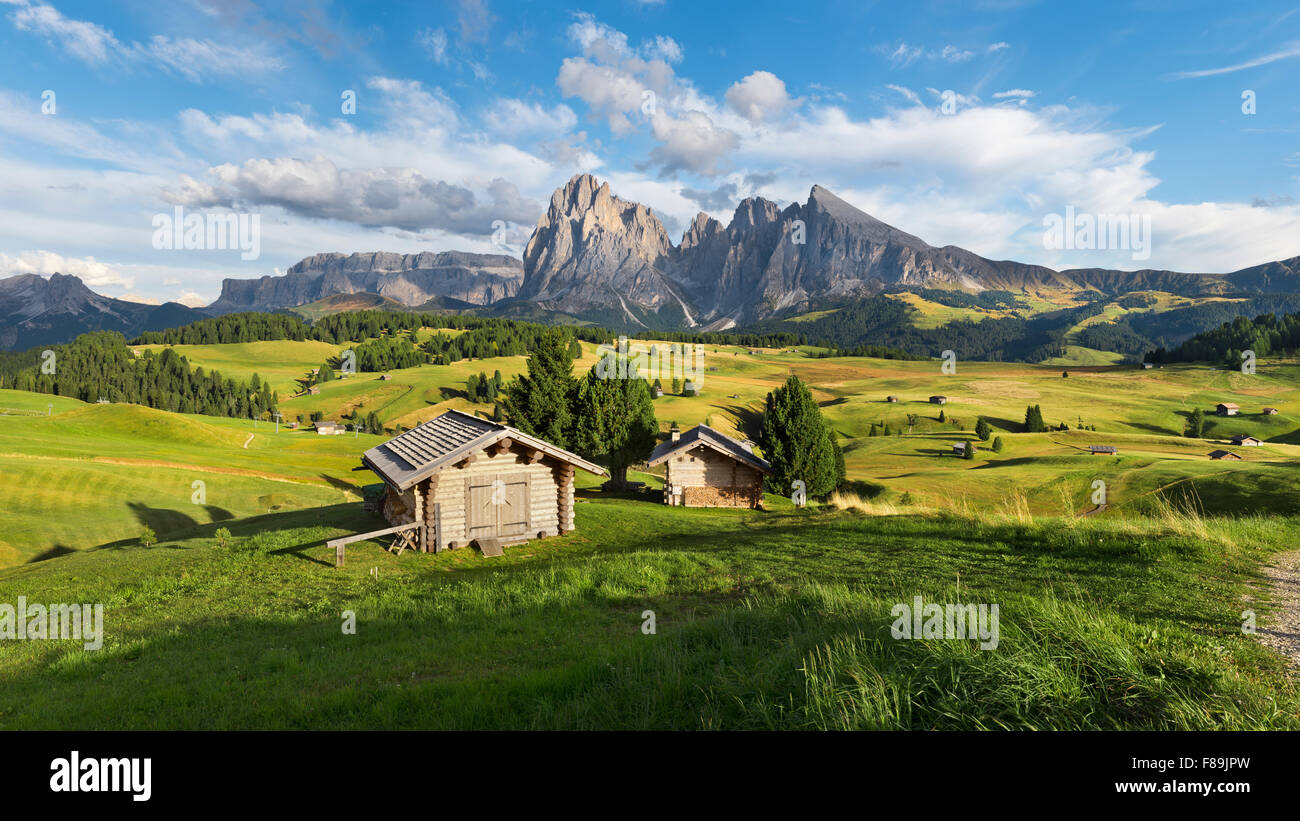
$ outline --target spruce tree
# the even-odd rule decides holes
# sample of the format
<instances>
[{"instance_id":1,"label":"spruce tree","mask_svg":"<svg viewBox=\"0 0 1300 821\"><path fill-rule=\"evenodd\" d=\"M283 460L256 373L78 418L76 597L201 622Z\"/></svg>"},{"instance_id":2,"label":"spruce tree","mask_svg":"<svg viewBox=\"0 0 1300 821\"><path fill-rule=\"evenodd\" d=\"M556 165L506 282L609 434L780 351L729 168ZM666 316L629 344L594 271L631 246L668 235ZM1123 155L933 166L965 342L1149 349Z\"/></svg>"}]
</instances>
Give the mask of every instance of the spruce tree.
<instances>
[{"instance_id":1,"label":"spruce tree","mask_svg":"<svg viewBox=\"0 0 1300 821\"><path fill-rule=\"evenodd\" d=\"M568 435L569 446L581 455L609 468L613 484L617 487L627 486L627 470L630 465L647 458L657 441L658 425L648 384L641 378L601 379L594 369L577 382L572 405L572 427Z\"/></svg>"},{"instance_id":2,"label":"spruce tree","mask_svg":"<svg viewBox=\"0 0 1300 821\"><path fill-rule=\"evenodd\" d=\"M770 491L787 495L794 480L804 481L808 496L825 497L840 484L843 478L841 473L842 457L837 457L836 452L839 448L833 429L826 423L816 402L808 389L798 377L791 375L783 386L768 394L760 435L760 444L764 456L772 466L773 474L766 480Z\"/></svg>"},{"instance_id":3,"label":"spruce tree","mask_svg":"<svg viewBox=\"0 0 1300 821\"><path fill-rule=\"evenodd\" d=\"M992 431L991 425L986 420L984 417L979 417L975 429L977 437L982 441L988 441Z\"/></svg>"},{"instance_id":4,"label":"spruce tree","mask_svg":"<svg viewBox=\"0 0 1300 821\"><path fill-rule=\"evenodd\" d=\"M502 405L510 424L523 432L543 439L559 447L569 448L567 435L572 425L571 403L577 382L572 374L573 358L570 353L569 338L564 331L550 327L540 334L527 361L527 375L520 375L505 388Z\"/></svg>"}]
</instances>

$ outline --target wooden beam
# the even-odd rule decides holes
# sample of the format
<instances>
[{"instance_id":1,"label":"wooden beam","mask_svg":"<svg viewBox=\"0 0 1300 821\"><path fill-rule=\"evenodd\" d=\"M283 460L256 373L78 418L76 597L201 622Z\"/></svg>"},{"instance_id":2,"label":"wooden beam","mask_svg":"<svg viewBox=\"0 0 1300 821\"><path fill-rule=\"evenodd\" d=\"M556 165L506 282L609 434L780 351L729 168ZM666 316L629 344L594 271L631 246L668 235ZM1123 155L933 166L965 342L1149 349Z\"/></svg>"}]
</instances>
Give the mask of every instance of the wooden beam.
<instances>
[{"instance_id":1,"label":"wooden beam","mask_svg":"<svg viewBox=\"0 0 1300 821\"><path fill-rule=\"evenodd\" d=\"M470 453L463 461L458 464L458 468L463 469L470 467L476 462L478 454L476 453Z\"/></svg>"},{"instance_id":2,"label":"wooden beam","mask_svg":"<svg viewBox=\"0 0 1300 821\"><path fill-rule=\"evenodd\" d=\"M336 568L344 565L344 546L358 541L362 541L382 536L410 530L420 527L418 521L388 528L327 541L327 547L335 548Z\"/></svg>"},{"instance_id":3,"label":"wooden beam","mask_svg":"<svg viewBox=\"0 0 1300 821\"><path fill-rule=\"evenodd\" d=\"M544 451L533 449L528 454L528 462L531 464L535 464L541 461L544 455Z\"/></svg>"},{"instance_id":4,"label":"wooden beam","mask_svg":"<svg viewBox=\"0 0 1300 821\"><path fill-rule=\"evenodd\" d=\"M514 444L510 438L505 438L496 443L494 447L497 454L502 455L508 452Z\"/></svg>"}]
</instances>

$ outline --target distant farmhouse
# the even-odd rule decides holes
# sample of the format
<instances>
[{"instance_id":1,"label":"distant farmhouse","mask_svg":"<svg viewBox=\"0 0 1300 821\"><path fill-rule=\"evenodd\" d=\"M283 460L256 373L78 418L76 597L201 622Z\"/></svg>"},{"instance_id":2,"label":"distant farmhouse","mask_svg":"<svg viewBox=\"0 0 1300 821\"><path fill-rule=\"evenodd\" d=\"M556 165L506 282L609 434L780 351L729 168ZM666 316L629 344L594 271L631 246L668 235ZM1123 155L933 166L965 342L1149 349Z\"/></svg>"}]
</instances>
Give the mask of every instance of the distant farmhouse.
<instances>
[{"instance_id":1,"label":"distant farmhouse","mask_svg":"<svg viewBox=\"0 0 1300 821\"><path fill-rule=\"evenodd\" d=\"M1213 460L1241 460L1241 456L1232 452L1224 450L1215 450L1209 454L1209 458Z\"/></svg>"},{"instance_id":2,"label":"distant farmhouse","mask_svg":"<svg viewBox=\"0 0 1300 821\"><path fill-rule=\"evenodd\" d=\"M370 535L393 532L408 533L412 548L422 552L438 552L477 543L484 552L502 545L574 531L574 478L576 469L607 477L605 469L545 441L502 424L491 422L453 409L364 452L361 463L380 477L387 488L380 510L394 528Z\"/></svg>"},{"instance_id":3,"label":"distant farmhouse","mask_svg":"<svg viewBox=\"0 0 1300 821\"><path fill-rule=\"evenodd\" d=\"M648 465L666 464L664 484L664 503L671 506L706 507L760 507L763 499L763 478L772 472L770 464L753 453L751 446L727 436L705 425L700 425L682 434L674 429L669 440L658 445L652 453Z\"/></svg>"},{"instance_id":4,"label":"distant farmhouse","mask_svg":"<svg viewBox=\"0 0 1300 821\"><path fill-rule=\"evenodd\" d=\"M1271 416L1276 415L1279 413L1278 409L1271 407L1266 407L1262 409L1262 414Z\"/></svg>"},{"instance_id":5,"label":"distant farmhouse","mask_svg":"<svg viewBox=\"0 0 1300 821\"><path fill-rule=\"evenodd\" d=\"M1263 442L1259 439L1245 434L1239 434L1231 438L1231 444L1238 446L1262 446Z\"/></svg>"},{"instance_id":6,"label":"distant farmhouse","mask_svg":"<svg viewBox=\"0 0 1300 821\"><path fill-rule=\"evenodd\" d=\"M891 395L886 398L886 402L893 403L897 403L900 401L898 396L894 395Z\"/></svg>"},{"instance_id":7,"label":"distant farmhouse","mask_svg":"<svg viewBox=\"0 0 1300 821\"><path fill-rule=\"evenodd\" d=\"M321 435L339 435L346 432L346 427L343 423L332 421L323 421L315 423L316 432Z\"/></svg>"},{"instance_id":8,"label":"distant farmhouse","mask_svg":"<svg viewBox=\"0 0 1300 821\"><path fill-rule=\"evenodd\" d=\"M963 442L957 442L952 444L951 449L953 454L961 456L965 456L967 442L961 441Z\"/></svg>"},{"instance_id":9,"label":"distant farmhouse","mask_svg":"<svg viewBox=\"0 0 1300 821\"><path fill-rule=\"evenodd\" d=\"M1145 369L1153 369L1154 366L1153 363L1148 362L1144 362L1141 366Z\"/></svg>"},{"instance_id":10,"label":"distant farmhouse","mask_svg":"<svg viewBox=\"0 0 1300 821\"><path fill-rule=\"evenodd\" d=\"M943 405L947 403L948 399L946 396L939 395L929 396L929 403L939 405Z\"/></svg>"},{"instance_id":11,"label":"distant farmhouse","mask_svg":"<svg viewBox=\"0 0 1300 821\"><path fill-rule=\"evenodd\" d=\"M1089 445L1090 455L1117 455L1117 447L1112 445Z\"/></svg>"},{"instance_id":12,"label":"distant farmhouse","mask_svg":"<svg viewBox=\"0 0 1300 821\"><path fill-rule=\"evenodd\" d=\"M1238 414L1239 410L1239 406L1234 403L1219 403L1216 407L1216 413L1221 416L1233 416Z\"/></svg>"},{"instance_id":13,"label":"distant farmhouse","mask_svg":"<svg viewBox=\"0 0 1300 821\"><path fill-rule=\"evenodd\" d=\"M312 386L307 389L307 393L310 395L317 395L321 392L318 386Z\"/></svg>"}]
</instances>

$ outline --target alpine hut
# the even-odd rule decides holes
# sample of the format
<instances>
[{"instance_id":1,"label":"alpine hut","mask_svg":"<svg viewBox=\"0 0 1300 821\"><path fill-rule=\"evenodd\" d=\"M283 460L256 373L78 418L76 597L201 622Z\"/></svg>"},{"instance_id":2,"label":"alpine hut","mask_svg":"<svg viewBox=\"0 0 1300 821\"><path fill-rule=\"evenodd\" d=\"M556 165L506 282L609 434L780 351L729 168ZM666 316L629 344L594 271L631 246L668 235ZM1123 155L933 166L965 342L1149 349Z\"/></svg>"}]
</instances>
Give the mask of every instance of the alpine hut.
<instances>
[{"instance_id":1,"label":"alpine hut","mask_svg":"<svg viewBox=\"0 0 1300 821\"><path fill-rule=\"evenodd\" d=\"M520 542L574 531L574 477L576 468L605 477L605 469L561 448L510 427L452 409L363 453L362 464L380 477L386 486L380 510L394 526L411 525L415 533L413 548L423 553L463 547L476 540L495 540L495 544Z\"/></svg>"},{"instance_id":2,"label":"alpine hut","mask_svg":"<svg viewBox=\"0 0 1300 821\"><path fill-rule=\"evenodd\" d=\"M664 484L664 503L671 506L710 507L760 507L763 497L763 478L772 472L770 464L753 453L750 445L736 440L705 425L699 425L683 434L674 430L667 441L659 444L651 454L648 466L666 464Z\"/></svg>"}]
</instances>

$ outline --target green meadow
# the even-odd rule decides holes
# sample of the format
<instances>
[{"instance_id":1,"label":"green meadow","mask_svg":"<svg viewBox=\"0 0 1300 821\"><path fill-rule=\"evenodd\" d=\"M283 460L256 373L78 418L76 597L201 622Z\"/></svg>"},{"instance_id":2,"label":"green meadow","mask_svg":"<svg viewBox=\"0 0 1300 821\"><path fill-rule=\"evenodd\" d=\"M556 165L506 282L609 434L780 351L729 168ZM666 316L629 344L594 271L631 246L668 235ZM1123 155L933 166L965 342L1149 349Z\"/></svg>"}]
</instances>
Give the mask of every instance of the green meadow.
<instances>
[{"instance_id":1,"label":"green meadow","mask_svg":"<svg viewBox=\"0 0 1300 821\"><path fill-rule=\"evenodd\" d=\"M774 498L766 512L667 508L646 495L609 498L587 490L578 506L576 533L522 545L493 560L469 550L396 557L369 543L352 544L345 567L334 569L327 538L377 526L356 504L271 513L225 523L234 536L222 545L211 522L152 548L118 543L0 572L0 601L104 603L104 647L90 652L74 641L0 642L0 728L154 729L377 728L413 729L1300 729L1300 698L1280 659L1239 630L1243 601L1265 610L1256 566L1269 555L1295 543L1294 522L1253 517L1208 522L1174 513L1140 522L1104 519L1032 521L940 515L869 516L820 508L796 510ZM998 647L983 651L976 640L893 639L891 609L918 596L929 602L988 602L1000 606Z\"/></svg>"},{"instance_id":2,"label":"green meadow","mask_svg":"<svg viewBox=\"0 0 1300 821\"><path fill-rule=\"evenodd\" d=\"M773 494L762 511L667 508L658 502L659 475L635 471L644 493L609 494L581 474L576 533L511 548L502 559L486 559L473 550L394 556L375 541L350 544L346 566L334 569L327 539L384 526L358 504L373 475L353 469L379 436L324 436L271 423L188 415L0 390L0 602L103 602L105 647L89 652L73 641L0 642L0 728L199 728L1300 729L1300 695L1283 659L1240 630L1244 609L1268 624L1276 604L1259 566L1296 544L1300 453L1296 362L1263 362L1254 376L1191 365L1153 369L959 362L950 376L934 362L815 357L816 351L707 346L701 394L656 399L659 425L708 423L733 435L754 437L766 394L794 372L809 384L843 446L850 488L833 499L801 510ZM319 395L281 396L283 417L377 412L390 428L414 425L451 407L489 413L464 394L471 373L523 373L523 356L348 376L322 385ZM999 604L1002 634L996 651L969 640L894 640L891 609L920 595L927 601ZM177 347L196 365L288 385L341 346L289 342ZM1235 401L1241 416L1208 418L1204 440L1180 436L1188 413ZM950 445L970 439L981 415L1004 446L977 441L976 459L955 458ZM1070 430L1020 433L1027 404ZM1226 444L1238 432L1266 440L1258 449ZM1243 461L1212 461L1206 455L1219 447L1238 452ZM1097 480L1105 483L1107 508L1092 512ZM596 363L596 347L585 345L576 373ZM1115 445L1117 456L1091 456L1089 444ZM140 545L145 526L159 535L157 545ZM355 615L356 634L344 632L345 610Z\"/></svg>"}]
</instances>

